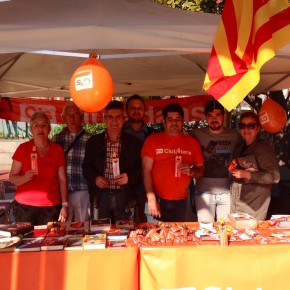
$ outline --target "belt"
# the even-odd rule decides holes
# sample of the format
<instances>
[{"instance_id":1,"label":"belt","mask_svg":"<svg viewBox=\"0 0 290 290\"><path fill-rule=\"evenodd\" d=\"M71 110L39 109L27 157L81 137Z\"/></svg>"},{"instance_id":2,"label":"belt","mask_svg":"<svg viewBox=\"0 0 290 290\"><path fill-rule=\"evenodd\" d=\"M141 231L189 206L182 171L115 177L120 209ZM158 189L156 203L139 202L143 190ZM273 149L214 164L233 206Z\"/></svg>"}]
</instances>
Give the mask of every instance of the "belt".
<instances>
[{"instance_id":1,"label":"belt","mask_svg":"<svg viewBox=\"0 0 290 290\"><path fill-rule=\"evenodd\" d=\"M73 193L77 191L82 191L87 189L81 189L73 188L72 190L72 188L68 190L69 193Z\"/></svg>"},{"instance_id":2,"label":"belt","mask_svg":"<svg viewBox=\"0 0 290 290\"><path fill-rule=\"evenodd\" d=\"M116 193L122 192L122 189L108 189L110 188L102 190L103 192Z\"/></svg>"}]
</instances>

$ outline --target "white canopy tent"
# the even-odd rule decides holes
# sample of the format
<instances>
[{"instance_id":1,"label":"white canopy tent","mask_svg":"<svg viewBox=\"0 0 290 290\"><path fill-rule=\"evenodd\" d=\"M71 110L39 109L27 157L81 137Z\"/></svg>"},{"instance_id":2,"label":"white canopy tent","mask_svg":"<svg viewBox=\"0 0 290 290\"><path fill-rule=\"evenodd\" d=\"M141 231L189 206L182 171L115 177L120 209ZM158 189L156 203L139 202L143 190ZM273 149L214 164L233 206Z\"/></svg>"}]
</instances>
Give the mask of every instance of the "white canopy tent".
<instances>
[{"instance_id":1,"label":"white canopy tent","mask_svg":"<svg viewBox=\"0 0 290 290\"><path fill-rule=\"evenodd\" d=\"M145 96L170 95L192 95L203 94L202 87L209 57L220 16L179 10L161 6L150 0L122 0L114 1L92 0L51 0L47 1L25 0L13 0L0 3L0 95L14 97L46 97L69 96L69 83L72 73L85 60L79 57L50 55L30 52L44 50L65 51L89 54L94 51L101 56L101 60L111 74L115 85L114 96L124 96L138 93ZM276 90L290 87L290 45L281 50L277 56L263 67L260 84L255 88L255 94L269 90Z\"/></svg>"}]
</instances>

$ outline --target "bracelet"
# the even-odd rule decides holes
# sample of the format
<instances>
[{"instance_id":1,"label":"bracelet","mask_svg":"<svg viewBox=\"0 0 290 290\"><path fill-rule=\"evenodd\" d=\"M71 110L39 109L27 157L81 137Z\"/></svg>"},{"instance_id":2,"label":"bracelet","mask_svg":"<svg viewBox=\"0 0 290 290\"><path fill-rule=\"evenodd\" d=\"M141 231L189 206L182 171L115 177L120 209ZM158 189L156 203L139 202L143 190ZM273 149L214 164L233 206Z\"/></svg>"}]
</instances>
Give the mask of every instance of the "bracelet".
<instances>
[{"instance_id":1,"label":"bracelet","mask_svg":"<svg viewBox=\"0 0 290 290\"><path fill-rule=\"evenodd\" d=\"M68 208L68 202L62 202L62 206L67 206Z\"/></svg>"}]
</instances>

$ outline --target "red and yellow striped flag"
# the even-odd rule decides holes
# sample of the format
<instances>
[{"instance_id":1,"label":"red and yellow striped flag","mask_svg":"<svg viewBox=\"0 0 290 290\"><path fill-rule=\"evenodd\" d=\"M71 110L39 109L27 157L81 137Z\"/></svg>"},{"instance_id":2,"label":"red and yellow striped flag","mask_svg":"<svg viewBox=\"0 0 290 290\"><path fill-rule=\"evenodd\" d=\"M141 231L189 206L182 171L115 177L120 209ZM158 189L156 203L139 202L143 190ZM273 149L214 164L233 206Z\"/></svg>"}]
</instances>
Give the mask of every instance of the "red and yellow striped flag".
<instances>
[{"instance_id":1,"label":"red and yellow striped flag","mask_svg":"<svg viewBox=\"0 0 290 290\"><path fill-rule=\"evenodd\" d=\"M262 65L274 57L277 50L286 44L290 42L290 5L288 0L227 0L224 9L214 42L203 87L205 91L216 99L229 111L239 104L251 91L259 83L260 77L260 70Z\"/></svg>"}]
</instances>

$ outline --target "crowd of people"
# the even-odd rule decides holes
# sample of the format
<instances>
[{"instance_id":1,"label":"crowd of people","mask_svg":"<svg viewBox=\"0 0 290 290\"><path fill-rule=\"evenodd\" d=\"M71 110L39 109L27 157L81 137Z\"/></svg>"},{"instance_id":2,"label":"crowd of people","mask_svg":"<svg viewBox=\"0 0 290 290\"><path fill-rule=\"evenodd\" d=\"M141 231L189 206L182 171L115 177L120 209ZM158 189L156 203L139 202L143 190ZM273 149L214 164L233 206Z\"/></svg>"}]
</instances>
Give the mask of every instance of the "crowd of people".
<instances>
[{"instance_id":1,"label":"crowd of people","mask_svg":"<svg viewBox=\"0 0 290 290\"><path fill-rule=\"evenodd\" d=\"M91 219L111 218L112 224L118 220L133 220L138 223L143 222L186 222L189 186L195 179L195 203L198 221L205 222L217 221L221 218L227 219L228 214L232 212L246 213L260 220L266 219L271 196L271 186L280 181L278 162L272 147L259 137L260 125L258 116L252 112L245 113L241 116L239 126L240 134L235 130L224 127L224 119L225 111L222 105L214 100L206 101L205 114L208 127L196 129L189 133L184 131L184 110L179 104L172 102L165 106L162 111L164 132L156 132L144 122L145 102L139 95L133 95L126 101L126 105L119 101L111 101L104 110L105 132L93 136L82 129L83 113L73 102L63 108L62 118L67 126L58 134L49 139L50 127L50 120L44 112L38 111L31 116L30 127L33 139L20 145L14 154L9 180L17 186L15 197L16 202L15 213L16 220L30 222L35 225L45 224L49 221L87 221Z\"/></svg>"}]
</instances>

